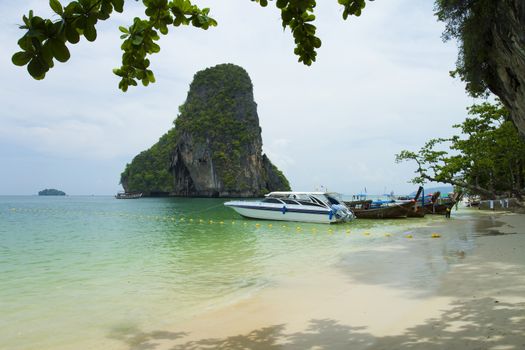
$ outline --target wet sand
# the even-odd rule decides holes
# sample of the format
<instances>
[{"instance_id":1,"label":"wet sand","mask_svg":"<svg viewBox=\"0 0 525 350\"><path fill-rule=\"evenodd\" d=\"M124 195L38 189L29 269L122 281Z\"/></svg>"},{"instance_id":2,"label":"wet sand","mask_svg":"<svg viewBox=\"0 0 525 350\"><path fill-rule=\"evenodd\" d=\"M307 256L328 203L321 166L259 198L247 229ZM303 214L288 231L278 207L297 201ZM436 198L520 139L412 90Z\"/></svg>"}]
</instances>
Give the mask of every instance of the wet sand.
<instances>
[{"instance_id":1,"label":"wet sand","mask_svg":"<svg viewBox=\"0 0 525 350\"><path fill-rule=\"evenodd\" d=\"M342 258L340 263L330 269L320 270L314 274L298 274L277 282L275 287L269 288L248 299L194 318L182 324L174 325L171 330L132 335L127 340L130 349L384 349L491 349L496 350L525 349L525 215L493 213L484 213L467 222L453 219L431 227L424 228L426 235L436 231L444 235L453 230L473 229L477 236L473 248L444 253L442 258L451 260L445 271L427 253L432 241L427 239L408 243L398 241L356 253ZM423 266L426 271L436 268L435 274L420 278L418 274Z\"/></svg>"}]
</instances>

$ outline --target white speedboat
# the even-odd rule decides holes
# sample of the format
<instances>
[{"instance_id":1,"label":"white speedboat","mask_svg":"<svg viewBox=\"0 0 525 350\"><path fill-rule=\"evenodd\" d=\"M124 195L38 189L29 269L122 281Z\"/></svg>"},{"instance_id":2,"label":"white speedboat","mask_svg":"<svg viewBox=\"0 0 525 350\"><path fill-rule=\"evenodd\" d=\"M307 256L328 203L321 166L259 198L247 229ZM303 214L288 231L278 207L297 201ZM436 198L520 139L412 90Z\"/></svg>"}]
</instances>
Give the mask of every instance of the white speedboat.
<instances>
[{"instance_id":1,"label":"white speedboat","mask_svg":"<svg viewBox=\"0 0 525 350\"><path fill-rule=\"evenodd\" d=\"M354 218L353 212L349 210L343 202L336 199L337 194L322 192L271 192L265 196L265 198L259 201L228 201L223 205L233 208L236 212L245 217L257 219L287 221L292 221L318 223L333 223L349 221Z\"/></svg>"}]
</instances>

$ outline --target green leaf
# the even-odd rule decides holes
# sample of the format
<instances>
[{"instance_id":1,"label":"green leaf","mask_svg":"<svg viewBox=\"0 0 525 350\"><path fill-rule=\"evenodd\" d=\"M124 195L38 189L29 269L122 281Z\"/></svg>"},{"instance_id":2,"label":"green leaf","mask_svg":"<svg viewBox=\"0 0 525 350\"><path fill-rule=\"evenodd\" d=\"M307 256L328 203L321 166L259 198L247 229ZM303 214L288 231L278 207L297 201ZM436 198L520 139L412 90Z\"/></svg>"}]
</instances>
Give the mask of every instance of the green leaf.
<instances>
[{"instance_id":1,"label":"green leaf","mask_svg":"<svg viewBox=\"0 0 525 350\"><path fill-rule=\"evenodd\" d=\"M97 36L97 32L95 27L93 26L86 26L86 28L84 30L84 35L88 41L92 42L96 40Z\"/></svg>"},{"instance_id":2,"label":"green leaf","mask_svg":"<svg viewBox=\"0 0 525 350\"><path fill-rule=\"evenodd\" d=\"M293 19L293 15L291 11L286 9L281 12L281 17L284 23L288 23Z\"/></svg>"},{"instance_id":3,"label":"green leaf","mask_svg":"<svg viewBox=\"0 0 525 350\"><path fill-rule=\"evenodd\" d=\"M42 80L45 76L46 73L48 69L48 67L44 65L44 64L38 57L34 57L29 63L27 69L29 73L34 79L38 80Z\"/></svg>"},{"instance_id":4,"label":"green leaf","mask_svg":"<svg viewBox=\"0 0 525 350\"><path fill-rule=\"evenodd\" d=\"M116 12L122 13L123 11L124 0L111 0L111 1Z\"/></svg>"},{"instance_id":5,"label":"green leaf","mask_svg":"<svg viewBox=\"0 0 525 350\"><path fill-rule=\"evenodd\" d=\"M52 67L53 67L53 57L54 57L53 53L52 44L52 40L48 40L42 47L40 51L39 56L43 59L47 66Z\"/></svg>"},{"instance_id":6,"label":"green leaf","mask_svg":"<svg viewBox=\"0 0 525 350\"><path fill-rule=\"evenodd\" d=\"M65 43L60 40L56 39L49 39L49 42L53 56L60 62L66 62L70 57L70 53Z\"/></svg>"},{"instance_id":7,"label":"green leaf","mask_svg":"<svg viewBox=\"0 0 525 350\"><path fill-rule=\"evenodd\" d=\"M80 36L78 32L74 26L70 25L68 25L67 27L66 25L65 34L67 39L70 43L75 44L79 42L80 38Z\"/></svg>"},{"instance_id":8,"label":"green leaf","mask_svg":"<svg viewBox=\"0 0 525 350\"><path fill-rule=\"evenodd\" d=\"M288 5L289 1L287 0L277 0L276 4L277 8L282 9L286 7Z\"/></svg>"},{"instance_id":9,"label":"green leaf","mask_svg":"<svg viewBox=\"0 0 525 350\"><path fill-rule=\"evenodd\" d=\"M31 38L26 35L25 34L18 42L18 44L24 51L33 52L34 49L32 43Z\"/></svg>"},{"instance_id":10,"label":"green leaf","mask_svg":"<svg viewBox=\"0 0 525 350\"><path fill-rule=\"evenodd\" d=\"M12 63L18 66L23 66L25 65L31 60L32 56L30 53L23 51L21 52L19 52L15 53L12 57Z\"/></svg>"},{"instance_id":11,"label":"green leaf","mask_svg":"<svg viewBox=\"0 0 525 350\"><path fill-rule=\"evenodd\" d=\"M50 0L49 5L50 3L50 6L54 12L61 16L63 15L63 8L61 4L58 0Z\"/></svg>"},{"instance_id":12,"label":"green leaf","mask_svg":"<svg viewBox=\"0 0 525 350\"><path fill-rule=\"evenodd\" d=\"M154 83L155 83L155 80L156 82L154 74L151 70L147 70L146 75L147 73L147 77L149 81L149 82Z\"/></svg>"},{"instance_id":13,"label":"green leaf","mask_svg":"<svg viewBox=\"0 0 525 350\"><path fill-rule=\"evenodd\" d=\"M135 35L134 37L133 35L132 43L137 46L142 44L144 38L142 37L144 36L139 35Z\"/></svg>"},{"instance_id":14,"label":"green leaf","mask_svg":"<svg viewBox=\"0 0 525 350\"><path fill-rule=\"evenodd\" d=\"M122 33L129 34L129 31L126 27L120 26L119 25L119 29Z\"/></svg>"}]
</instances>

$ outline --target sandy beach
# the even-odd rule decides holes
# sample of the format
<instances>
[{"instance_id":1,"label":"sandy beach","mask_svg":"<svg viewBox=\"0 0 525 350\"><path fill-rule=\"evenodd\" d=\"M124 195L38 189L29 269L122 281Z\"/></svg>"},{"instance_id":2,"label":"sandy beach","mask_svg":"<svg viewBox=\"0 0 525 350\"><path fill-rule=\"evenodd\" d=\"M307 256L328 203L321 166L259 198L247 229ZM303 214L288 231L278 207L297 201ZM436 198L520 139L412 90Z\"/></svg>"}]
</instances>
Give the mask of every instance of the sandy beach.
<instances>
[{"instance_id":1,"label":"sandy beach","mask_svg":"<svg viewBox=\"0 0 525 350\"><path fill-rule=\"evenodd\" d=\"M118 337L132 349L405 349L525 349L525 215L498 213L479 213L474 220L450 220L422 228L418 234L428 236L434 231L444 235L454 230L472 230L477 236L474 247L446 254L444 258L451 260L447 271L436 271L435 278L420 279L417 274L421 266L432 269L434 262L427 257L424 247L433 244L431 239L383 245L379 248L360 251L345 257L332 268L318 271L315 275L297 273L243 301L206 313L165 331L127 333Z\"/></svg>"}]
</instances>

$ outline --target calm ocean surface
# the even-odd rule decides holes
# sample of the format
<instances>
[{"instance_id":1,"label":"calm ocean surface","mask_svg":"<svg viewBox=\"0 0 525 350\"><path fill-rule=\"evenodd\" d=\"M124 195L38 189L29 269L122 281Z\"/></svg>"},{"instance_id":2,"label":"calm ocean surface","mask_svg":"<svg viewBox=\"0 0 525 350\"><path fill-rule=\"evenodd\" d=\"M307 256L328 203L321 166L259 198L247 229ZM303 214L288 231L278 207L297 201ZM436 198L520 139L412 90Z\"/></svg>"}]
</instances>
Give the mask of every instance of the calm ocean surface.
<instances>
[{"instance_id":1,"label":"calm ocean surface","mask_svg":"<svg viewBox=\"0 0 525 350\"><path fill-rule=\"evenodd\" d=\"M37 349L129 349L130 345L118 337L122 330L139 329L146 331L169 330L170 325L251 296L262 288L270 288L286 277L299 273L312 273L341 263L343 258L370 248L394 244L413 245L423 252L425 263L409 267L416 278L413 283L426 284L448 268L458 251L468 251L473 245L473 230L467 225L462 231L448 234L437 240L429 238L430 225L445 221L442 217L403 220L361 221L339 225L324 225L246 220L221 204L226 200L216 199L146 198L137 200L117 200L112 197L42 197L32 196L4 197L0 201L0 350ZM466 222L470 214L461 212L455 217ZM411 240L404 237L409 232L415 237Z\"/></svg>"}]
</instances>

